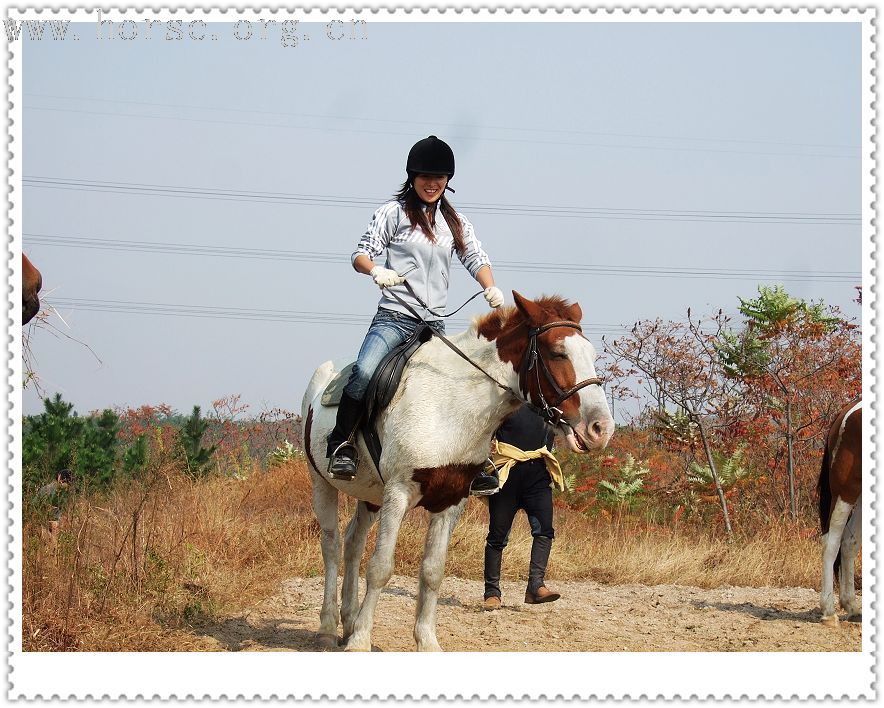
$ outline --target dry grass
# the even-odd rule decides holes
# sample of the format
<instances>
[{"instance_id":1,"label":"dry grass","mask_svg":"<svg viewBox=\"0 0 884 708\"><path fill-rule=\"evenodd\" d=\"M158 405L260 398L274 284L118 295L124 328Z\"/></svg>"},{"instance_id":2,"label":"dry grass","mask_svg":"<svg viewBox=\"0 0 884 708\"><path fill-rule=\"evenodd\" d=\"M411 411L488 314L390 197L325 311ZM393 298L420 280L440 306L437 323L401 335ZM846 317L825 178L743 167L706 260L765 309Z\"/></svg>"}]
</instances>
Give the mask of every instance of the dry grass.
<instances>
[{"instance_id":1,"label":"dry grass","mask_svg":"<svg viewBox=\"0 0 884 708\"><path fill-rule=\"evenodd\" d=\"M238 611L273 593L283 578L319 575L322 569L317 526L310 508L310 482L304 463L296 463L255 474L244 480L213 478L192 482L169 462L151 473L146 481L120 484L107 496L80 496L67 508L54 537L46 532L45 518L26 517L24 526L23 615L25 650L187 650L201 647L199 637L188 629ZM670 529L631 519L589 519L575 512L557 510L557 538L548 574L550 580L589 579L604 583L676 584L709 587L727 585L815 587L818 581L819 546L814 530L777 522L732 543L697 528ZM466 578L481 579L487 513L482 503L472 500L452 539L447 573ZM407 515L397 548L396 573L414 575L419 567L428 515L420 509ZM527 521L519 515L504 559L504 578L525 577L531 541ZM349 499L342 503L342 524L354 507Z\"/></svg>"},{"instance_id":2,"label":"dry grass","mask_svg":"<svg viewBox=\"0 0 884 708\"><path fill-rule=\"evenodd\" d=\"M764 587L816 587L819 581L819 544L816 531L784 522L774 523L747 536L732 541L695 527L676 529L652 525L642 520L625 518L619 521L602 518L590 519L574 511L556 510L556 538L547 575L550 580L591 580L608 584L675 584L711 588L726 585ZM487 512L481 503L472 500L453 536L445 572L461 577L481 579L485 536L487 532ZM503 578L515 580L526 577L531 545L530 527L521 513L516 520L504 558ZM397 573L416 573L420 561L425 520L418 517L403 527L397 552Z\"/></svg>"}]
</instances>

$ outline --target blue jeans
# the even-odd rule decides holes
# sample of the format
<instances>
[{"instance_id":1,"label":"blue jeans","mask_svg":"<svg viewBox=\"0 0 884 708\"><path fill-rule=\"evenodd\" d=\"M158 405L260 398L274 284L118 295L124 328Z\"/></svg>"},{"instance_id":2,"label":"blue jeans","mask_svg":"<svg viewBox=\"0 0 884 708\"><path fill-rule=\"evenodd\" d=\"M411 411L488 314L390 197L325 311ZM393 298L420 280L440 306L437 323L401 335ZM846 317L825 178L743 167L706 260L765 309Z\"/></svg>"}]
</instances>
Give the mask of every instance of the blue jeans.
<instances>
[{"instance_id":1,"label":"blue jeans","mask_svg":"<svg viewBox=\"0 0 884 708\"><path fill-rule=\"evenodd\" d=\"M390 351L408 339L423 323L419 320L399 312L383 308L379 308L369 328L358 355L356 363L344 391L347 395L356 400L362 400L374 372ZM427 321L427 323L435 333L444 334L444 320Z\"/></svg>"}]
</instances>

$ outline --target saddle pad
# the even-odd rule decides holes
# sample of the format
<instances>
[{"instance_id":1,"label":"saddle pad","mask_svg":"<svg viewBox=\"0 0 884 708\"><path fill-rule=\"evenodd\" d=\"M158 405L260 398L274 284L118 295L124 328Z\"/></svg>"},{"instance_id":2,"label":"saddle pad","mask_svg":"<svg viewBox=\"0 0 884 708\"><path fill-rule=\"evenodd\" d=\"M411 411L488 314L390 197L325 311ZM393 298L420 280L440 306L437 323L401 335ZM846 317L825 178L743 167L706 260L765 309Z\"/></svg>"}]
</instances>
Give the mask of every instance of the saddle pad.
<instances>
[{"instance_id":1,"label":"saddle pad","mask_svg":"<svg viewBox=\"0 0 884 708\"><path fill-rule=\"evenodd\" d=\"M355 361L344 368L334 376L325 389L321 398L321 405L329 407L335 407L339 405L341 400L344 388L348 381L355 363Z\"/></svg>"}]
</instances>

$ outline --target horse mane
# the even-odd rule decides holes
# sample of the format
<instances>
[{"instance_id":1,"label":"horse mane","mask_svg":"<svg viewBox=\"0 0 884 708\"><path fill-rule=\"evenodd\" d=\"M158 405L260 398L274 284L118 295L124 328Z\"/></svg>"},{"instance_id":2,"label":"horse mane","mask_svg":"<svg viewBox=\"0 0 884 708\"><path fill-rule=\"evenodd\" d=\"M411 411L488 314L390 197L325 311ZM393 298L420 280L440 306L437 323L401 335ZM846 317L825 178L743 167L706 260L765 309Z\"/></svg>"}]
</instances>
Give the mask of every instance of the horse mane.
<instances>
[{"instance_id":1,"label":"horse mane","mask_svg":"<svg viewBox=\"0 0 884 708\"><path fill-rule=\"evenodd\" d=\"M473 319L472 326L476 332L477 336L481 335L490 340L499 336L502 331L519 321L521 315L516 305L500 306L486 314L477 316ZM570 308L574 305L560 296L555 295L551 296L541 295L535 302L549 317L549 321L562 320L570 320Z\"/></svg>"}]
</instances>

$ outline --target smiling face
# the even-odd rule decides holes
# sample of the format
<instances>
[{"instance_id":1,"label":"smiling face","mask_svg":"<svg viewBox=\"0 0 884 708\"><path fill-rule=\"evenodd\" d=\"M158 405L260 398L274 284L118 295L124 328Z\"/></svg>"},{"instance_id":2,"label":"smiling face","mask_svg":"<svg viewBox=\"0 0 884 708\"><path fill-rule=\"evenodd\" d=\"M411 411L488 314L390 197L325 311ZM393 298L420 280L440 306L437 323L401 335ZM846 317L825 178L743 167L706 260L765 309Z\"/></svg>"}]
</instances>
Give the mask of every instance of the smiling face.
<instances>
[{"instance_id":1,"label":"smiling face","mask_svg":"<svg viewBox=\"0 0 884 708\"><path fill-rule=\"evenodd\" d=\"M427 204L433 204L439 200L442 196L448 181L448 175L437 175L419 174L414 177L413 183L415 191L420 199Z\"/></svg>"}]
</instances>

